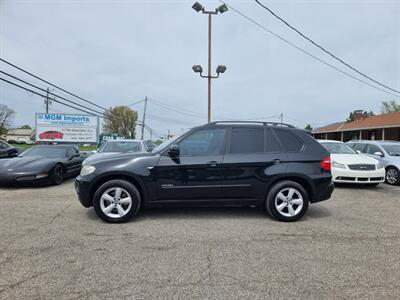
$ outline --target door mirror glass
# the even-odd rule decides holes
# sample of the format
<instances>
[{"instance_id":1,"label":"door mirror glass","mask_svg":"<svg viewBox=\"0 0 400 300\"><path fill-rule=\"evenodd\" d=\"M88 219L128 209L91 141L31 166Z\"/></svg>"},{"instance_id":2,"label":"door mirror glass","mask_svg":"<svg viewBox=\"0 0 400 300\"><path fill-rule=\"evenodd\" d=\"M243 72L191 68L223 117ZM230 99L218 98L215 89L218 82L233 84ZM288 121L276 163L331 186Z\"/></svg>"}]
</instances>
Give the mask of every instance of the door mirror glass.
<instances>
[{"instance_id":1,"label":"door mirror glass","mask_svg":"<svg viewBox=\"0 0 400 300\"><path fill-rule=\"evenodd\" d=\"M383 157L384 156L382 152L379 151L372 153L377 156Z\"/></svg>"},{"instance_id":2,"label":"door mirror glass","mask_svg":"<svg viewBox=\"0 0 400 300\"><path fill-rule=\"evenodd\" d=\"M178 158L180 154L180 149L178 145L175 144L171 146L168 151L168 155L172 158Z\"/></svg>"}]
</instances>

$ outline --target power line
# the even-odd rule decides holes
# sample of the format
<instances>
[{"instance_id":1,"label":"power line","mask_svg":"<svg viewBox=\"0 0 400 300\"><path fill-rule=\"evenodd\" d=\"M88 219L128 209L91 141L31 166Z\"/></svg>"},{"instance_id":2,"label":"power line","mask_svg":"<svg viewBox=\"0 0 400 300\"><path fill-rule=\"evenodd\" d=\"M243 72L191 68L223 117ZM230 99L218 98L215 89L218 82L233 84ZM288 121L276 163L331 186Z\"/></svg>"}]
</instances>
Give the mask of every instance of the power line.
<instances>
[{"instance_id":1,"label":"power line","mask_svg":"<svg viewBox=\"0 0 400 300\"><path fill-rule=\"evenodd\" d=\"M146 100L144 99L142 99L138 101L131 104L125 106L130 107L136 105Z\"/></svg>"},{"instance_id":2,"label":"power line","mask_svg":"<svg viewBox=\"0 0 400 300\"><path fill-rule=\"evenodd\" d=\"M327 50L319 44L315 42L310 38L304 34L299 30L293 26L291 25L285 20L279 16L266 6L259 1L260 0L255 0L256 3L266 10L276 18L282 22L287 26L314 45L341 63L357 73L365 78L366 78L381 86L386 88L394 92L399 93L400 93L400 91L392 88L374 79L362 72L357 69L341 59L331 52Z\"/></svg>"},{"instance_id":3,"label":"power line","mask_svg":"<svg viewBox=\"0 0 400 300\"><path fill-rule=\"evenodd\" d=\"M91 115L104 118L108 118L107 116L103 115L98 115L92 112L87 111L73 106L62 102L54 99L52 99L52 101L77 110L83 112L87 113ZM46 97L46 95L41 94L35 91L28 88L22 86L13 82L12 82L0 77L0 80L25 90L37 95L41 97Z\"/></svg>"},{"instance_id":4,"label":"power line","mask_svg":"<svg viewBox=\"0 0 400 300\"><path fill-rule=\"evenodd\" d=\"M48 94L64 100L75 105L76 105L100 114L104 114L103 113L78 103L74 101L70 100L46 90L19 78L8 73L0 70L0 73L4 74L25 84L35 88L44 92L48 93ZM45 98L47 98L46 95Z\"/></svg>"},{"instance_id":5,"label":"power line","mask_svg":"<svg viewBox=\"0 0 400 300\"><path fill-rule=\"evenodd\" d=\"M0 61L1 61L23 72L35 78L52 86L70 95L88 103L97 107L103 109L107 111L108 109L93 102L85 99L58 86L29 72L4 59L0 57Z\"/></svg>"},{"instance_id":6,"label":"power line","mask_svg":"<svg viewBox=\"0 0 400 300\"><path fill-rule=\"evenodd\" d=\"M182 114L186 115L190 115L190 116L204 119L207 116L202 116L202 115L195 112L192 112L185 109L179 108L177 108L178 107L168 104L168 105L160 103L160 102L150 98L149 100L154 104L167 110ZM176 108L173 108L173 107L177 107Z\"/></svg>"},{"instance_id":7,"label":"power line","mask_svg":"<svg viewBox=\"0 0 400 300\"><path fill-rule=\"evenodd\" d=\"M225 3L229 8L250 22L256 25L265 31L298 50L304 54L308 55L308 56L313 58L323 64L349 77L360 82L373 88L381 91L392 96L400 98L400 95L394 94L390 92L361 79L335 66L321 59L291 42L288 40L268 29L267 27L249 17L233 7L229 4L227 4L221 0L218 0L222 3Z\"/></svg>"}]
</instances>

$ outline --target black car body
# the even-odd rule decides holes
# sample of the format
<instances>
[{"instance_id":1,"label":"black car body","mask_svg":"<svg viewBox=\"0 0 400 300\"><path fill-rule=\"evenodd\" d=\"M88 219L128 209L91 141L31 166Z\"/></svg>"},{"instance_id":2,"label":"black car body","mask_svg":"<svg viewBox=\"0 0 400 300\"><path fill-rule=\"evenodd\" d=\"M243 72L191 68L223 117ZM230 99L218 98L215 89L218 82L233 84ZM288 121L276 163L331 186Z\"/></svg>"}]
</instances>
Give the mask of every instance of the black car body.
<instances>
[{"instance_id":1,"label":"black car body","mask_svg":"<svg viewBox=\"0 0 400 300\"><path fill-rule=\"evenodd\" d=\"M17 157L0 160L0 186L9 186L25 184L31 185L34 184L60 184L64 178L70 177L78 175L81 168L82 162L86 156L80 153L77 147L70 145L43 145L39 146L34 146L24 152Z\"/></svg>"},{"instance_id":2,"label":"black car body","mask_svg":"<svg viewBox=\"0 0 400 300\"><path fill-rule=\"evenodd\" d=\"M109 222L124 222L129 217L118 218L116 210L112 210L110 218L101 213L101 208L110 207L108 201L117 207L117 198L122 199L121 190L111 191L112 185L124 187L126 193L125 198L129 195L134 201L135 211L140 206L146 207L168 205L207 205L266 206L266 200L272 189L284 183L290 183L300 191L299 196L305 198L304 206L308 206L308 202L316 202L330 198L333 188L330 166L329 153L305 131L284 124L240 122L216 122L193 129L168 145L155 148L152 153L132 154L121 154L105 159L91 162L91 166L84 166L84 176L78 176L76 180L76 188L81 204L85 207L95 206L96 211L100 217ZM278 214L277 218L286 221L294 220L300 218L282 218ZM105 188L109 188L109 194L102 194ZM283 199L290 197L286 193ZM118 182L125 182L120 186ZM103 204L100 208L99 201Z\"/></svg>"},{"instance_id":3,"label":"black car body","mask_svg":"<svg viewBox=\"0 0 400 300\"><path fill-rule=\"evenodd\" d=\"M22 151L20 148L16 148L7 143L7 142L0 140L0 159L5 158L9 158L18 156Z\"/></svg>"}]
</instances>

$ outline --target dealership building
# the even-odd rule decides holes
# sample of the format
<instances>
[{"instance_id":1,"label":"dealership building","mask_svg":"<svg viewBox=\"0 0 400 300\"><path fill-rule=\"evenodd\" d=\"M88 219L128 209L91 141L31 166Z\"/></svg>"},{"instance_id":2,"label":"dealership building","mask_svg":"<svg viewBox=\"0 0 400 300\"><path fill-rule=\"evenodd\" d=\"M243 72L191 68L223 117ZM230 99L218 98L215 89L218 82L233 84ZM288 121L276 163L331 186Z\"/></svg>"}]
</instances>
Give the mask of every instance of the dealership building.
<instances>
[{"instance_id":1,"label":"dealership building","mask_svg":"<svg viewBox=\"0 0 400 300\"><path fill-rule=\"evenodd\" d=\"M368 140L391 140L400 141L400 112L391 113L364 117L362 111L354 111L354 121L350 122L338 122L313 130L312 135L317 139L326 139L337 140L345 142L351 140L361 139Z\"/></svg>"}]
</instances>

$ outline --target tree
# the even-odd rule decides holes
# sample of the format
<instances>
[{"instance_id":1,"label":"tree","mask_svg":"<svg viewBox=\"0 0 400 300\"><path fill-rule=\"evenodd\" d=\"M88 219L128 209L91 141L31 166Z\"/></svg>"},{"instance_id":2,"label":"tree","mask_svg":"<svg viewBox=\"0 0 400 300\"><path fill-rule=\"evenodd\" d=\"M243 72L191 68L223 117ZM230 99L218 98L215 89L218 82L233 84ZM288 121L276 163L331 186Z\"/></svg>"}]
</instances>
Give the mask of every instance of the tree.
<instances>
[{"instance_id":1,"label":"tree","mask_svg":"<svg viewBox=\"0 0 400 300\"><path fill-rule=\"evenodd\" d=\"M18 128L22 129L32 129L30 125L24 125Z\"/></svg>"},{"instance_id":2,"label":"tree","mask_svg":"<svg viewBox=\"0 0 400 300\"><path fill-rule=\"evenodd\" d=\"M157 146L163 143L164 141L162 139L158 139L155 141L154 142Z\"/></svg>"},{"instance_id":3,"label":"tree","mask_svg":"<svg viewBox=\"0 0 400 300\"><path fill-rule=\"evenodd\" d=\"M307 124L304 129L310 132L312 132L313 129L311 125L309 124Z\"/></svg>"},{"instance_id":4,"label":"tree","mask_svg":"<svg viewBox=\"0 0 400 300\"><path fill-rule=\"evenodd\" d=\"M137 112L125 106L118 106L111 108L105 112L105 117L106 115L104 126L104 132L111 134L119 134L125 136L130 136L133 140L135 137L135 128L138 115Z\"/></svg>"},{"instance_id":5,"label":"tree","mask_svg":"<svg viewBox=\"0 0 400 300\"><path fill-rule=\"evenodd\" d=\"M351 122L355 120L355 113L350 111L349 116L346 120L346 122ZM369 117L374 115L373 111L367 112L368 111L363 111L362 113L362 117L365 118Z\"/></svg>"},{"instance_id":6,"label":"tree","mask_svg":"<svg viewBox=\"0 0 400 300\"><path fill-rule=\"evenodd\" d=\"M381 112L384 114L396 112L400 112L400 104L397 104L396 101L392 100L394 101L383 101L382 104Z\"/></svg>"},{"instance_id":7,"label":"tree","mask_svg":"<svg viewBox=\"0 0 400 300\"><path fill-rule=\"evenodd\" d=\"M12 109L6 106L7 105L0 104L0 134L3 134L7 132L7 129L11 122L15 114L15 111Z\"/></svg>"}]
</instances>

